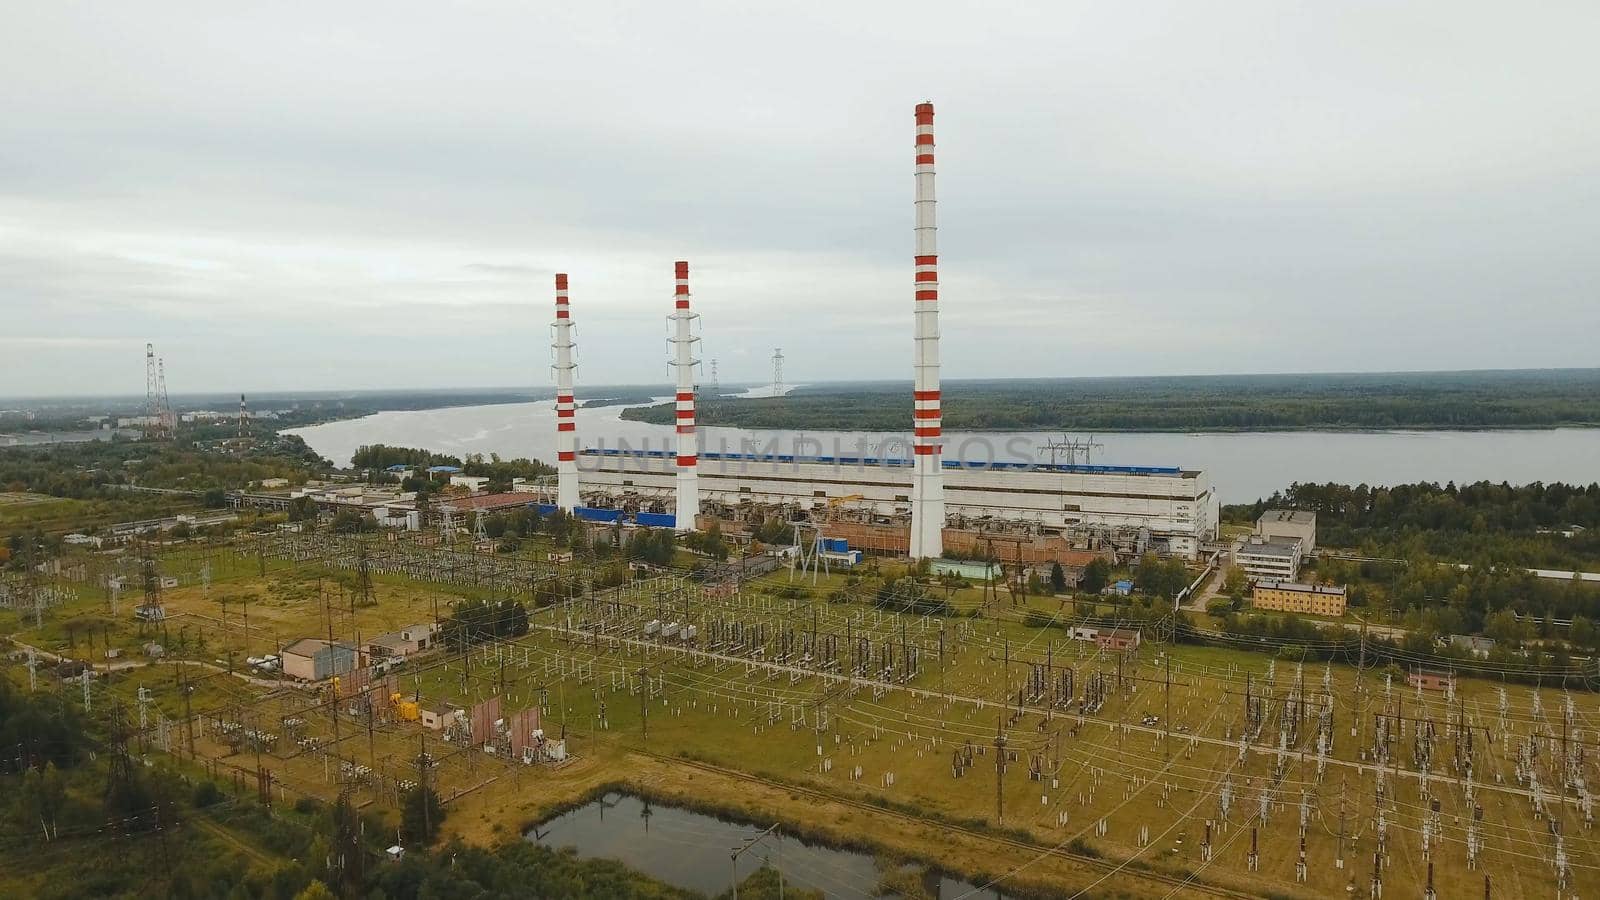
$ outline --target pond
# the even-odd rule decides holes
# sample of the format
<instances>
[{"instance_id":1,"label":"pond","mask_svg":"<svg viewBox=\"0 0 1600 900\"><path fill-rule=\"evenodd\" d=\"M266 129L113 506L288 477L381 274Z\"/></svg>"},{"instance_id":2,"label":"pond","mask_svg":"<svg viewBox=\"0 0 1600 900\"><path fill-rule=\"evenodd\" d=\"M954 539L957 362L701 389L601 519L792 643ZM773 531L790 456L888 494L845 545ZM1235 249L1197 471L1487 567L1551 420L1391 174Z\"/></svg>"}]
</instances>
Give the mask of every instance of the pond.
<instances>
[{"instance_id":1,"label":"pond","mask_svg":"<svg viewBox=\"0 0 1600 900\"><path fill-rule=\"evenodd\" d=\"M609 793L583 806L543 822L525 835L527 840L554 848L573 847L581 857L614 859L663 882L713 896L728 890L732 876L742 881L766 863L780 870L786 883L821 891L828 897L871 898L882 874L872 854L811 843L783 835L766 836L740 857L736 874L731 865L732 850L759 836L766 827L736 822L674 806L658 804L627 793ZM925 889L942 900L960 897L1002 898L1002 893L928 871L922 876Z\"/></svg>"}]
</instances>

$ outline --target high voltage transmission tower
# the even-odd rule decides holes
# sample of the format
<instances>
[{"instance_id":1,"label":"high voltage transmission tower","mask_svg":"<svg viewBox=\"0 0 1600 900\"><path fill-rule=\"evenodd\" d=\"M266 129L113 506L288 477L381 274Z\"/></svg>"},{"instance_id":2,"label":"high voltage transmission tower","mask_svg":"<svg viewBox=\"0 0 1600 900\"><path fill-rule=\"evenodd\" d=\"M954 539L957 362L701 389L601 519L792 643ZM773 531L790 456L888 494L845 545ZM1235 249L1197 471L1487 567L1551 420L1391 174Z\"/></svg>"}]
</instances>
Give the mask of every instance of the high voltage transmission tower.
<instances>
[{"instance_id":1,"label":"high voltage transmission tower","mask_svg":"<svg viewBox=\"0 0 1600 900\"><path fill-rule=\"evenodd\" d=\"M772 396L779 396L782 394L783 382L783 367L784 357L780 348L776 348L772 358L773 370L773 381Z\"/></svg>"},{"instance_id":2,"label":"high voltage transmission tower","mask_svg":"<svg viewBox=\"0 0 1600 900\"><path fill-rule=\"evenodd\" d=\"M153 349L153 343L146 343L146 400L144 409L145 427L147 435L157 438L170 438L175 427L175 421L168 398L164 375L164 361L157 358Z\"/></svg>"}]
</instances>

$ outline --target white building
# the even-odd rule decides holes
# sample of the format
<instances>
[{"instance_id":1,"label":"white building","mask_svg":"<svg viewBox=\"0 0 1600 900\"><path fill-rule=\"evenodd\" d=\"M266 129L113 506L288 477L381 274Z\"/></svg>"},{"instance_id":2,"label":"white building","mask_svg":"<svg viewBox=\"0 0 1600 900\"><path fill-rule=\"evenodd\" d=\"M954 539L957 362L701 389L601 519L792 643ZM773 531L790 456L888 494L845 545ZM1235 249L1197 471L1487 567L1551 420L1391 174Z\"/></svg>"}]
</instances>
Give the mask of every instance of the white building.
<instances>
[{"instance_id":1,"label":"white building","mask_svg":"<svg viewBox=\"0 0 1600 900\"><path fill-rule=\"evenodd\" d=\"M420 531L420 512L412 506L378 506L371 511L374 519L380 527L402 529L410 531Z\"/></svg>"},{"instance_id":2,"label":"white building","mask_svg":"<svg viewBox=\"0 0 1600 900\"><path fill-rule=\"evenodd\" d=\"M450 477L450 485L465 487L474 492L483 490L488 483L490 479L484 476L473 476L456 474Z\"/></svg>"},{"instance_id":3,"label":"white building","mask_svg":"<svg viewBox=\"0 0 1600 900\"><path fill-rule=\"evenodd\" d=\"M1256 523L1255 534L1267 540L1298 540L1303 554L1313 554L1316 547L1316 530L1317 518L1315 512L1303 510L1274 509L1264 511Z\"/></svg>"},{"instance_id":4,"label":"white building","mask_svg":"<svg viewBox=\"0 0 1600 900\"><path fill-rule=\"evenodd\" d=\"M1036 523L1042 532L1064 532L1080 526L1148 531L1153 548L1192 558L1202 543L1216 538L1220 502L1206 473L1175 468L1112 466L1050 466L1007 462L980 466L946 460L944 481L947 515L952 521L985 517ZM903 460L844 457L802 457L743 454L701 453L699 459L699 493L703 499L735 504L743 500L825 508L830 498L853 498L851 504L869 506L879 515L909 515L912 467ZM660 451L590 450L579 453L580 488L583 492L632 493L671 501L674 495L674 456Z\"/></svg>"},{"instance_id":5,"label":"white building","mask_svg":"<svg viewBox=\"0 0 1600 900\"><path fill-rule=\"evenodd\" d=\"M1269 540L1253 535L1236 547L1234 554L1234 563L1252 579L1279 582L1296 582L1302 558L1301 544L1298 539L1278 540Z\"/></svg>"}]
</instances>

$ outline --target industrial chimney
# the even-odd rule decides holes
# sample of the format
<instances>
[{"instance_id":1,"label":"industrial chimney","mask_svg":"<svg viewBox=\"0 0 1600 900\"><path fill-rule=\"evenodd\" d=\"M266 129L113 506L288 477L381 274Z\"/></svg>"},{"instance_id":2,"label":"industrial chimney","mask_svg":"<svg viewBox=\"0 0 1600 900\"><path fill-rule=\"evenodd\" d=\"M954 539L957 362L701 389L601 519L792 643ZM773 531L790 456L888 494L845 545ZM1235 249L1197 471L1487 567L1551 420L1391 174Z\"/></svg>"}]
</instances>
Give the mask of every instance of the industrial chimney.
<instances>
[{"instance_id":1,"label":"industrial chimney","mask_svg":"<svg viewBox=\"0 0 1600 900\"><path fill-rule=\"evenodd\" d=\"M580 503L576 462L577 440L575 425L574 373L576 366L573 359L572 321L570 317L567 274L555 274L555 311L553 351L555 355L554 370L556 383L557 459L557 506L570 514Z\"/></svg>"},{"instance_id":2,"label":"industrial chimney","mask_svg":"<svg viewBox=\"0 0 1600 900\"><path fill-rule=\"evenodd\" d=\"M698 340L692 333L692 324L697 315L691 312L687 261L677 261L675 265L675 309L669 320L673 325L673 334L668 341L673 345L674 355L671 365L676 369L676 485L675 530L693 532L698 511L697 468L698 442L695 423L695 394L693 344Z\"/></svg>"},{"instance_id":3,"label":"industrial chimney","mask_svg":"<svg viewBox=\"0 0 1600 900\"><path fill-rule=\"evenodd\" d=\"M912 517L909 551L912 559L937 558L942 555L942 531L945 519L942 465L937 256L934 169L933 105L928 101L915 106L915 198L914 411Z\"/></svg>"}]
</instances>

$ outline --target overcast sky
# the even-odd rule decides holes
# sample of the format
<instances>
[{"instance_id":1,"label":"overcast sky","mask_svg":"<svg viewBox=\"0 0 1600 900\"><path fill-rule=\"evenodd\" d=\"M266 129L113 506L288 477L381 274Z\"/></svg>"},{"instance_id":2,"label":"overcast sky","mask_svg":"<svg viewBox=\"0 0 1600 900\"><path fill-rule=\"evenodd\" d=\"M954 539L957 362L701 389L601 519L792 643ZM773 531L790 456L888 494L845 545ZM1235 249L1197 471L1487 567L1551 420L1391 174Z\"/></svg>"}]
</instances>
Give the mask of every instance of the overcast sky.
<instances>
[{"instance_id":1,"label":"overcast sky","mask_svg":"<svg viewBox=\"0 0 1600 900\"><path fill-rule=\"evenodd\" d=\"M156 341L172 391L547 385L553 272L570 272L583 382L665 382L673 259L689 259L707 357L725 382L768 379L773 347L783 346L790 381L911 377L913 105L926 98L937 104L944 373L946 378L1528 367L1600 365L1600 3L903 3L26 3L6 3L0 67L0 394L143 393L143 342Z\"/></svg>"}]
</instances>

